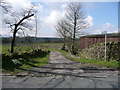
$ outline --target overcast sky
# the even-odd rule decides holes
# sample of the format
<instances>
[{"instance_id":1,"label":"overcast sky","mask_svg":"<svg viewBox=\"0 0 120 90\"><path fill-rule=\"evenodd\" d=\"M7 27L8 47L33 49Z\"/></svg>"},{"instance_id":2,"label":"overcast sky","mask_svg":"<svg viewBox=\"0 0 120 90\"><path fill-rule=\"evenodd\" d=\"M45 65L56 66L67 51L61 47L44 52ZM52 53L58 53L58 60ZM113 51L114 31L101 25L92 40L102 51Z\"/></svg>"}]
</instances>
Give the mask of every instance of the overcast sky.
<instances>
[{"instance_id":1,"label":"overcast sky","mask_svg":"<svg viewBox=\"0 0 120 90\"><path fill-rule=\"evenodd\" d=\"M83 2L85 3L81 2L81 5L82 3L86 15L86 19L89 24L89 27L83 31L89 34L100 34L104 31L107 30L108 33L117 33L118 31L118 2ZM22 0L18 1L14 0L6 0L11 3L12 6L15 11L20 11L20 8L24 8L28 7L32 4L36 4L40 6L36 8L39 10L40 24L39 22L40 30L39 28L37 37L57 37L56 31L54 27L56 23L56 21L60 19L62 17L64 17L65 13L65 9L67 5L70 2L51 2L43 1L45 2L40 2L40 0L37 1L37 0L33 2L33 0ZM12 35L12 33L10 33L10 29L2 28L1 26L0 33L2 35ZM25 33L31 36L34 36L35 34L35 30L29 31L28 29ZM1 19L3 16L0 17L0 18Z\"/></svg>"}]
</instances>

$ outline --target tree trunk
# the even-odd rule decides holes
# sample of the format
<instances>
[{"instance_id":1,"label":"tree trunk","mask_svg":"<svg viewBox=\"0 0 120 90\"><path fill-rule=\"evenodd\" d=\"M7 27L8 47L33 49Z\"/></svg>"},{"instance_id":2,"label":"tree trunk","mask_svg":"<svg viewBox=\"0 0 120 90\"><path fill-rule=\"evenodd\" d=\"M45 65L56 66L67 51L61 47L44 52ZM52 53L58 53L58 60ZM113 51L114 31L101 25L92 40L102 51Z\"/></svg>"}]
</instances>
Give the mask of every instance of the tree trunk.
<instances>
[{"instance_id":1,"label":"tree trunk","mask_svg":"<svg viewBox=\"0 0 120 90\"><path fill-rule=\"evenodd\" d=\"M75 44L76 32L76 16L75 14L74 24L74 28L73 39L72 52L74 54L75 54L74 47L75 49Z\"/></svg>"},{"instance_id":2,"label":"tree trunk","mask_svg":"<svg viewBox=\"0 0 120 90\"><path fill-rule=\"evenodd\" d=\"M63 47L65 51L66 41L65 36L64 38L64 44Z\"/></svg>"},{"instance_id":3,"label":"tree trunk","mask_svg":"<svg viewBox=\"0 0 120 90\"><path fill-rule=\"evenodd\" d=\"M16 30L14 30L13 35L13 37L11 43L11 53L15 53L14 52L15 41L16 35Z\"/></svg>"}]
</instances>

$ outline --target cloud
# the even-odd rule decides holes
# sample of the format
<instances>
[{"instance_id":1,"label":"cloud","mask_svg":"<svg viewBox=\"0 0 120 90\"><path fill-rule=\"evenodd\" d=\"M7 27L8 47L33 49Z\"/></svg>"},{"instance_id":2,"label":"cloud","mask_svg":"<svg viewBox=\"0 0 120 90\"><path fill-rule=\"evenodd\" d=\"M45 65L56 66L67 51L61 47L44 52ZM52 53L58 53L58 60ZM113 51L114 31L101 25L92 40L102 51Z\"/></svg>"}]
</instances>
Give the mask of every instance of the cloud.
<instances>
[{"instance_id":1,"label":"cloud","mask_svg":"<svg viewBox=\"0 0 120 90\"><path fill-rule=\"evenodd\" d=\"M61 7L63 11L65 8L66 10L67 4L66 3L64 5L63 3Z\"/></svg>"},{"instance_id":2,"label":"cloud","mask_svg":"<svg viewBox=\"0 0 120 90\"><path fill-rule=\"evenodd\" d=\"M58 19L60 16L60 12L56 10L52 10L54 11L51 11L50 15L45 18L44 22L47 24L55 24Z\"/></svg>"},{"instance_id":3,"label":"cloud","mask_svg":"<svg viewBox=\"0 0 120 90\"><path fill-rule=\"evenodd\" d=\"M66 14L65 10L51 10L51 11L48 16L47 16L43 18L42 19L42 23L43 21L41 28L41 29L38 34L40 35L38 36L45 36L48 37L46 36L53 37L57 37L56 34L55 26L58 20L59 20L64 17L65 17L65 12ZM61 5L61 7L62 7L62 6Z\"/></svg>"},{"instance_id":4,"label":"cloud","mask_svg":"<svg viewBox=\"0 0 120 90\"><path fill-rule=\"evenodd\" d=\"M118 27L117 27L114 25L107 22L106 24L103 24L103 29L107 31L109 33L118 33Z\"/></svg>"},{"instance_id":5,"label":"cloud","mask_svg":"<svg viewBox=\"0 0 120 90\"><path fill-rule=\"evenodd\" d=\"M43 18L42 17L42 22L43 22L41 26L41 29L38 34L40 35L38 36L46 36L47 38L47 36L51 37L55 36L55 33L56 31L54 27L61 14L60 11L54 10L52 11L51 11L49 15Z\"/></svg>"},{"instance_id":6,"label":"cloud","mask_svg":"<svg viewBox=\"0 0 120 90\"><path fill-rule=\"evenodd\" d=\"M98 0L40 0L42 2L98 2ZM99 2L118 2L120 0L99 0ZM29 0L32 2L38 2L39 0Z\"/></svg>"},{"instance_id":7,"label":"cloud","mask_svg":"<svg viewBox=\"0 0 120 90\"><path fill-rule=\"evenodd\" d=\"M41 11L40 14L42 13L42 17L40 17L42 23L40 23L41 24L41 28L38 30L38 36L49 36L49 37L53 37L56 36L56 31L54 27L55 27L57 21L62 18L65 17L66 11L65 9L68 3L53 3L55 6L52 5L52 9L51 10L49 10L49 7L51 7L51 4L50 3L47 4L48 6L47 9L42 6L41 4L38 4L38 6L35 7L36 10L40 10ZM31 5L28 0L21 0L20 2L14 2L14 3L12 2L15 8L15 6L19 6L19 7L17 7L17 9L16 10L20 8L26 8L26 7L29 7ZM89 15L88 17L85 19L89 27L93 25L93 17ZM35 33L35 30L32 31L26 30L25 33L29 34L30 36L34 36ZM20 3L24 2L25 5L22 5ZM29 22L29 24L34 24L35 23ZM49 11L49 13L46 14L46 11ZM57 9L56 7L59 6L58 8L60 9ZM34 18L32 17L32 20L34 20ZM20 4L18 5L18 3ZM19 5L21 5L20 7ZM38 6L40 6L38 7ZM12 1L12 0L11 1ZM14 1L15 1L15 0ZM26 5L26 6L25 5Z\"/></svg>"},{"instance_id":8,"label":"cloud","mask_svg":"<svg viewBox=\"0 0 120 90\"><path fill-rule=\"evenodd\" d=\"M86 27L91 27L93 24L93 17L92 16L88 16L85 20L86 21L88 26Z\"/></svg>"},{"instance_id":9,"label":"cloud","mask_svg":"<svg viewBox=\"0 0 120 90\"><path fill-rule=\"evenodd\" d=\"M11 6L12 6L14 11L18 11L22 9L20 8L27 8L31 7L32 4L31 4L29 0L16 0L18 1L14 0L7 0L7 2L9 2Z\"/></svg>"},{"instance_id":10,"label":"cloud","mask_svg":"<svg viewBox=\"0 0 120 90\"><path fill-rule=\"evenodd\" d=\"M11 11L13 11L19 14L19 12L20 14L22 10L25 9L30 8L32 5L30 1L28 0L18 0L20 1L12 0L6 0L6 2L8 2L12 7ZM35 35L34 32L35 34L34 26L35 28L35 22L34 17L29 18L32 20L28 22L28 26L29 24L32 28L33 26L33 30L32 31L28 30L25 30L25 33L31 36ZM12 32L9 31L11 30L7 27L5 28L1 28L0 30L0 34L3 35L11 35L12 37ZM41 4L37 4L36 2L35 6L36 5L34 8L34 10L41 12L40 13L43 12L43 6ZM2 18L4 18L8 20L13 21L14 24L14 18L16 17L11 17L10 15L6 14L2 16L4 17ZM0 26L1 27L6 26L5 22L4 24L3 22L2 26ZM19 19L17 18L21 15L18 15L19 16L15 18ZM25 20L24 22L28 21L29 20ZM17 36L19 35L18 33ZM39 13L37 14L39 15ZM21 32L20 30L19 32Z\"/></svg>"},{"instance_id":11,"label":"cloud","mask_svg":"<svg viewBox=\"0 0 120 90\"><path fill-rule=\"evenodd\" d=\"M0 35L4 35L11 36L11 30L8 28L0 28Z\"/></svg>"},{"instance_id":12,"label":"cloud","mask_svg":"<svg viewBox=\"0 0 120 90\"><path fill-rule=\"evenodd\" d=\"M90 34L100 34L104 31L107 31L107 33L118 33L118 28L114 25L107 22L107 23L97 26L94 26L94 25L90 28L86 29L85 31Z\"/></svg>"},{"instance_id":13,"label":"cloud","mask_svg":"<svg viewBox=\"0 0 120 90\"><path fill-rule=\"evenodd\" d=\"M43 6L42 5L38 3L39 4L35 5L34 10L38 11L40 13L44 12L43 11Z\"/></svg>"},{"instance_id":14,"label":"cloud","mask_svg":"<svg viewBox=\"0 0 120 90\"><path fill-rule=\"evenodd\" d=\"M111 24L107 22L107 23L102 25L102 26L105 30L109 30L110 28L114 28L114 25Z\"/></svg>"},{"instance_id":15,"label":"cloud","mask_svg":"<svg viewBox=\"0 0 120 90\"><path fill-rule=\"evenodd\" d=\"M30 8L34 5L36 5L32 8L37 11L42 11L43 10L43 6L39 3L35 3L35 4L32 3L28 0L6 0L6 2L7 2L12 6L11 11L17 12L18 13L24 10L25 9L32 9Z\"/></svg>"},{"instance_id":16,"label":"cloud","mask_svg":"<svg viewBox=\"0 0 120 90\"><path fill-rule=\"evenodd\" d=\"M39 5L35 7L35 10L39 10L41 12L37 14L40 14L40 21L39 23L40 27L38 31L38 35L36 36L44 37L42 36L47 37L53 37L55 36L56 38L56 31L54 27L56 24L57 20L62 19L60 18L65 17L66 12L65 9L68 3L50 2L51 3L47 2L48 3L44 2L45 3L33 3ZM88 27L89 28L84 31L91 33L89 34L99 34L103 31L106 30L110 33L111 32L115 32L119 31L116 29L118 28L113 25L109 23L108 22L102 25L96 26L95 27L93 20L94 20L94 16L93 18L92 16L88 14L87 18L85 20L87 23ZM19 11L22 9L20 8L28 8L32 5L30 1L28 0L18 0L20 1L12 0L6 0L9 1L11 3L14 8L14 10ZM35 34L35 26L32 31L28 30L25 31L25 33L31 36L34 36ZM0 33L9 35L9 33L7 29L6 32L2 32L1 31L0 29ZM93 8L94 7L94 3L90 3L92 4L87 7ZM34 25L36 25L32 22L33 21L29 22L29 24ZM34 21L34 17L30 18ZM3 30L5 31L5 29Z\"/></svg>"}]
</instances>

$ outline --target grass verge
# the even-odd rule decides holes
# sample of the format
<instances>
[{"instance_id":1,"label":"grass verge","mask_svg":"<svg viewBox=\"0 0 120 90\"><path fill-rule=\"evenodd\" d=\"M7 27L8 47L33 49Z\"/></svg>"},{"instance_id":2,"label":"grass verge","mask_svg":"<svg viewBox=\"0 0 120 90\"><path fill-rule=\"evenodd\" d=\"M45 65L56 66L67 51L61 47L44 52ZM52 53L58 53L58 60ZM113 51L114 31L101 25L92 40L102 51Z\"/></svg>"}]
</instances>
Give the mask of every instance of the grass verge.
<instances>
[{"instance_id":1,"label":"grass verge","mask_svg":"<svg viewBox=\"0 0 120 90\"><path fill-rule=\"evenodd\" d=\"M81 59L68 56L69 53L62 50L59 50L63 55L64 56L67 58L76 62L84 63L89 64L91 64L104 67L112 68L119 69L120 67L120 61L103 61L90 59Z\"/></svg>"},{"instance_id":2,"label":"grass verge","mask_svg":"<svg viewBox=\"0 0 120 90\"><path fill-rule=\"evenodd\" d=\"M2 64L3 73L16 74L23 70L24 69L30 69L43 66L47 64L49 59L49 52L45 51L39 51L41 52L34 53L31 55L29 55L23 54L23 56L19 58L18 57L7 60L4 60Z\"/></svg>"}]
</instances>

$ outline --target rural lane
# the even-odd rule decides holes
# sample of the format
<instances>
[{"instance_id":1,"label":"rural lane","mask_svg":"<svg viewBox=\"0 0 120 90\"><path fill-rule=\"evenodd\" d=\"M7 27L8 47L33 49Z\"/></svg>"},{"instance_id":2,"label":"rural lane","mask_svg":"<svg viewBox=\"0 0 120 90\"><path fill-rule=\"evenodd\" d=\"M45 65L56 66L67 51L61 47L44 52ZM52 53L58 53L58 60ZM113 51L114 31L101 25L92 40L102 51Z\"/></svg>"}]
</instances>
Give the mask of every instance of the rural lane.
<instances>
[{"instance_id":1,"label":"rural lane","mask_svg":"<svg viewBox=\"0 0 120 90\"><path fill-rule=\"evenodd\" d=\"M24 71L19 74L21 75L15 76L2 76L2 82L3 88L118 88L118 71L113 69L102 67L95 66L93 65L78 63L70 60L64 57L61 52L56 51L50 53L50 58L49 62L46 66L42 67L37 67L33 69L27 70L22 70ZM25 75L26 73L28 74L26 75ZM26 72L30 72L28 73Z\"/></svg>"}]
</instances>

